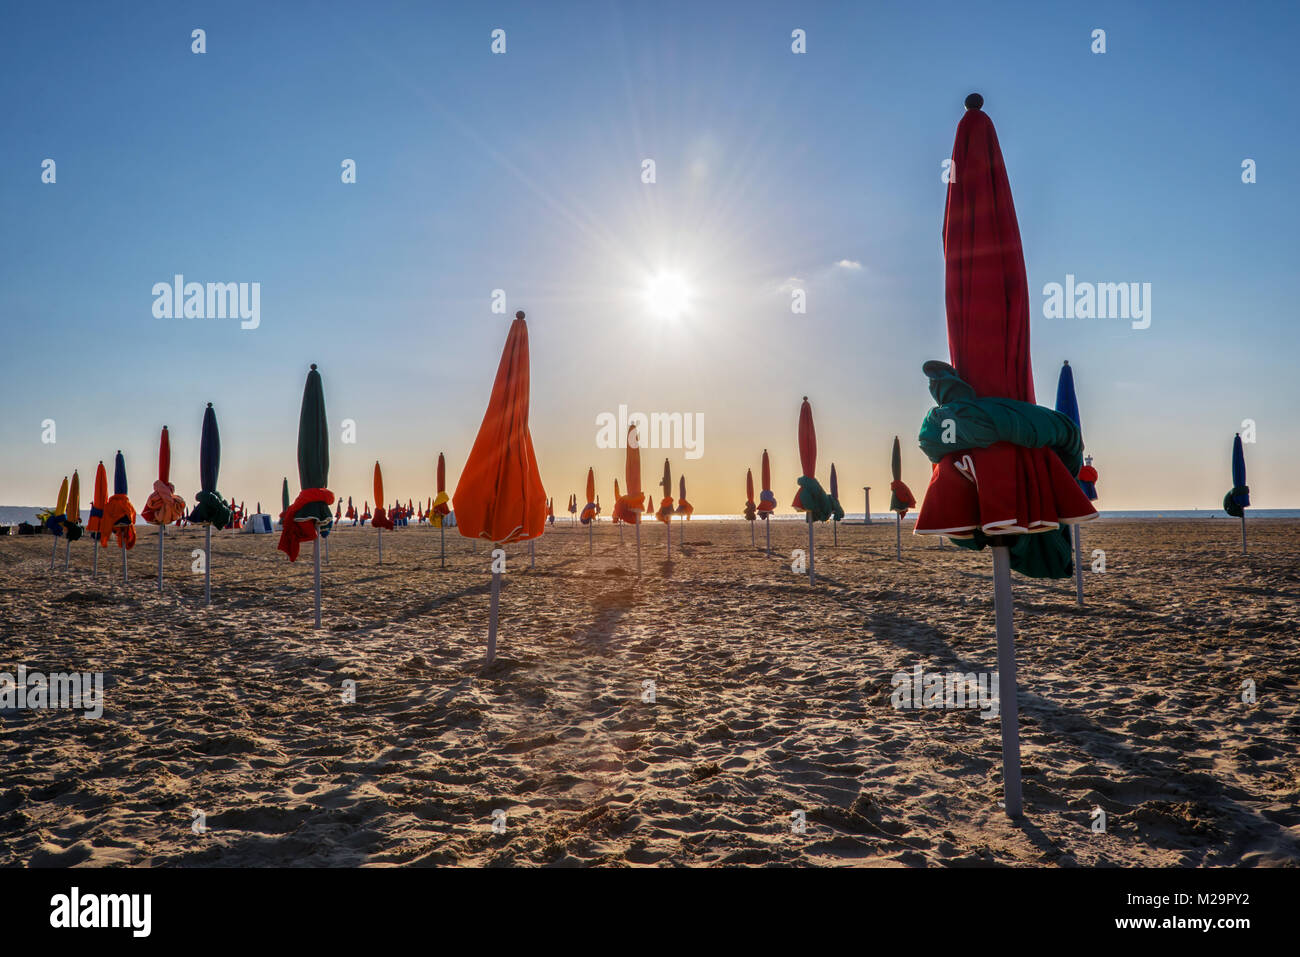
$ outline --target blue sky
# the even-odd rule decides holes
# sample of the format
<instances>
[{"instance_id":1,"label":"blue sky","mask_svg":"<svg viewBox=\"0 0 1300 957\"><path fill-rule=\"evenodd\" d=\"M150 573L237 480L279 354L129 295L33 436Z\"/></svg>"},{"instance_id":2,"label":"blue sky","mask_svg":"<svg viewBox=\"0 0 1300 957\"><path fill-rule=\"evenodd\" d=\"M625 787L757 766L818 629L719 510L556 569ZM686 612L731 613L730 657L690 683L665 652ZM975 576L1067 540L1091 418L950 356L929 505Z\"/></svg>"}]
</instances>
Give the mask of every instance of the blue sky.
<instances>
[{"instance_id":1,"label":"blue sky","mask_svg":"<svg viewBox=\"0 0 1300 957\"><path fill-rule=\"evenodd\" d=\"M296 489L294 441L307 364L320 363L333 425L331 488L363 499L376 458L392 494L430 495L437 452L446 451L452 485L479 424L509 319L490 310L494 288L529 315L533 370L532 429L546 486L562 502L594 465L603 498L622 469L622 453L596 448L596 415L619 409L703 413L704 458L668 453L701 512L738 511L745 472L769 448L783 510L795 491L798 400L809 394L817 418L821 474L835 461L842 486L887 488L891 438L903 436L905 477L919 496L930 470L914 439L929 402L921 362L948 357L943 312L942 171L967 92L981 91L1002 143L1026 247L1039 401L1051 403L1061 359L1074 365L1087 446L1097 459L1103 508L1216 507L1227 487L1231 435L1250 417L1259 437L1246 451L1257 506L1300 506L1294 200L1290 164L1299 153L1295 5L624 3L436 4L58 4L7 8L0 37L0 331L8 360L0 389L0 503L51 502L62 476L123 450L140 503L153 477L159 428L170 425L178 492L197 489L198 435L204 403L214 402L223 431L222 491L274 503L283 474ZM1125 321L1043 319L1041 288L1069 274L1081 281L1152 283L1152 327L1133 331ZM151 288L178 273L197 282L261 282L261 326L247 331L231 320L155 319ZM641 292L653 274L676 271L693 291L688 310L666 322L647 311ZM806 290L808 313L791 314L790 287ZM357 422L357 443L338 441L342 418ZM807 54L791 53L792 29L807 31ZM1090 53L1092 29L1106 30L1107 53ZM1242 159L1256 160L1258 183L1241 183ZM41 443L41 420L57 421L57 443ZM357 183L340 183L342 160L356 160ZM506 30L506 54L491 54L492 29ZM40 182L44 158L57 161L57 183ZM191 53L192 29L205 29L207 53ZM657 183L640 182L644 158L655 159ZM663 463L647 452L646 483Z\"/></svg>"}]
</instances>

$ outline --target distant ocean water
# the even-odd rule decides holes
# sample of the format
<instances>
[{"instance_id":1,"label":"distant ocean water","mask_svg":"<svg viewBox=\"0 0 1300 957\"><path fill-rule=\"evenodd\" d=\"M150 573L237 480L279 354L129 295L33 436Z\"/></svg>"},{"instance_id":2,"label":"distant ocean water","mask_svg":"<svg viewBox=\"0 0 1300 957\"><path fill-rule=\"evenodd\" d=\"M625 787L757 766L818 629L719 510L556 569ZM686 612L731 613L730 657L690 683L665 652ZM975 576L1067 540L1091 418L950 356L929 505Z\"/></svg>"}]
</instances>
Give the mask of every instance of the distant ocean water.
<instances>
[{"instance_id":1,"label":"distant ocean water","mask_svg":"<svg viewBox=\"0 0 1300 957\"><path fill-rule=\"evenodd\" d=\"M1165 510L1130 510L1100 511L1100 518L1127 519L1175 519L1179 520L1196 519L1215 519L1236 521L1221 510L1209 509L1169 509ZM49 506L38 507L20 506L0 506L0 525L15 525L21 522L36 523L36 513ZM1251 508L1247 513L1250 518L1289 519L1300 518L1300 509L1262 509ZM743 521L743 516L736 514L719 515L695 514L692 521ZM895 520L892 512L872 513L872 522L891 523ZM781 514L773 517L773 521L804 521L801 515L793 514ZM862 523L863 513L846 513L845 522ZM89 509L82 509L82 524L89 518ZM904 521L908 522L914 520L916 514L914 510ZM557 515L557 524L563 524L568 519ZM608 515L602 515L602 520L608 520Z\"/></svg>"}]
</instances>

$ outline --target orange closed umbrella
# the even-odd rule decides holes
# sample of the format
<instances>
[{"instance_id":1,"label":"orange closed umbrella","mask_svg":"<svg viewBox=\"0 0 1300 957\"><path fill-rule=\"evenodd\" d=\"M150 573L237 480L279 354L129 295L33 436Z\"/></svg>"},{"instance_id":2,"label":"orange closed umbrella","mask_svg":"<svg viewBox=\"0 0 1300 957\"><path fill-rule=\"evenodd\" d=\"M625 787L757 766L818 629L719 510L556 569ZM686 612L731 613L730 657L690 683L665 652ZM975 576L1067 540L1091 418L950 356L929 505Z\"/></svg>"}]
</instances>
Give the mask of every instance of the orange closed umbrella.
<instances>
[{"instance_id":1,"label":"orange closed umbrella","mask_svg":"<svg viewBox=\"0 0 1300 957\"><path fill-rule=\"evenodd\" d=\"M468 538L485 538L495 544L534 539L544 534L546 499L528 427L530 384L528 336L524 313L520 310L510 328L484 417L452 498L458 532ZM501 575L496 557L493 562L487 661L494 661Z\"/></svg>"},{"instance_id":2,"label":"orange closed umbrella","mask_svg":"<svg viewBox=\"0 0 1300 957\"><path fill-rule=\"evenodd\" d=\"M751 529L751 546L754 546L754 524L757 508L754 499L754 483L752 473L752 469L747 469L746 482L746 502L744 508L744 516Z\"/></svg>"},{"instance_id":3,"label":"orange closed umbrella","mask_svg":"<svg viewBox=\"0 0 1300 957\"><path fill-rule=\"evenodd\" d=\"M615 484L616 496L614 508L614 517L617 521L636 525L637 556L637 575L641 574L640 535L640 518L644 505L644 500L641 485L641 469L638 438L634 426L629 428L626 444L625 467L626 495L619 496L617 480Z\"/></svg>"},{"instance_id":4,"label":"orange closed umbrella","mask_svg":"<svg viewBox=\"0 0 1300 957\"><path fill-rule=\"evenodd\" d=\"M394 522L392 516L386 513L382 474L379 462L375 462L373 486L376 500L376 506L371 521L372 526L377 529L378 547L378 563L382 565L382 530L386 528L390 530L394 528Z\"/></svg>"},{"instance_id":5,"label":"orange closed umbrella","mask_svg":"<svg viewBox=\"0 0 1300 957\"><path fill-rule=\"evenodd\" d=\"M589 468L586 484L586 492L587 502L579 514L579 521L583 524L588 526L589 532L589 557L593 550L593 521L597 511L594 472L593 468Z\"/></svg>"}]
</instances>

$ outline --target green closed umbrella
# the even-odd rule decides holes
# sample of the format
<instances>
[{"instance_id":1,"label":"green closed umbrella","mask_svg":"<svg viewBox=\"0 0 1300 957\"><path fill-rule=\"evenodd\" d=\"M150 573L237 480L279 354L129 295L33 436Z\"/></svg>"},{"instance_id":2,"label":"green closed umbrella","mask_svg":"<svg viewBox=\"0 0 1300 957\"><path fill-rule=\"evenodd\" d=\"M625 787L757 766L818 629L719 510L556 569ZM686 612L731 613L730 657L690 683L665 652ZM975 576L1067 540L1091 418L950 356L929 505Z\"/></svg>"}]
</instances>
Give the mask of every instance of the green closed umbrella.
<instances>
[{"instance_id":1,"label":"green closed umbrella","mask_svg":"<svg viewBox=\"0 0 1300 957\"><path fill-rule=\"evenodd\" d=\"M281 538L278 548L286 553L291 561L296 560L301 542L311 540L314 544L314 596L315 628L321 626L321 593L320 576L321 554L321 527L331 524L334 496L326 487L328 479L328 434L322 381L316 365L312 364L306 380L300 414L297 451L301 490L297 501L288 504L287 478L283 492L286 507L282 520Z\"/></svg>"},{"instance_id":2,"label":"green closed umbrella","mask_svg":"<svg viewBox=\"0 0 1300 957\"><path fill-rule=\"evenodd\" d=\"M327 488L329 467L328 430L322 380L314 363L307 377L300 415L297 450L300 486L303 490ZM329 503L322 501L313 501L304 505L297 513L297 519L313 518L320 524L328 524L332 519Z\"/></svg>"}]
</instances>

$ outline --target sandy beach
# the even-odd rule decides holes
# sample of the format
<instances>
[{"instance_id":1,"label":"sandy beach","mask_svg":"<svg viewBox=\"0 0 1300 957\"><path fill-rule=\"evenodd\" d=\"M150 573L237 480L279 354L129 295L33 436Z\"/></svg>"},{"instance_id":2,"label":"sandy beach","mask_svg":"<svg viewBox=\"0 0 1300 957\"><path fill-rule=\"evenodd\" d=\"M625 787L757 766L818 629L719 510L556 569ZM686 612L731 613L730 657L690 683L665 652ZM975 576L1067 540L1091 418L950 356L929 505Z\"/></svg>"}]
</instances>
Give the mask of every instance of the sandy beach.
<instances>
[{"instance_id":1,"label":"sandy beach","mask_svg":"<svg viewBox=\"0 0 1300 957\"><path fill-rule=\"evenodd\" d=\"M534 570L526 546L509 546L498 662L483 668L488 598L487 550L449 533L447 569L439 569L437 531L416 527L385 533L381 568L373 529L339 529L324 574L324 628L311 628L311 555L290 566L271 537L223 533L214 538L213 607L202 607L202 576L190 572L201 532L169 530L164 589L156 591L154 529L142 529L124 587L116 550L102 551L99 578L91 580L89 542L73 545L71 573L48 571L50 538L0 538L0 671L103 671L106 688L102 718L49 709L0 711L0 864L11 866L706 865L1294 865L1300 862L1300 612L1300 520L1251 522L1251 555L1241 558L1235 521L1098 521L1086 527L1085 548L1105 550L1106 572L1086 574L1087 607L1075 606L1072 582L1015 581L1026 822L1016 826L1002 814L999 723L968 709L897 709L891 700L896 672L988 672L995 668L990 557L905 534L903 561L895 561L893 524L842 527L818 526L817 586L790 570L791 550L807 544L804 525L773 522L774 558L752 548L744 522L674 525L671 568L658 522L643 529L644 576L637 580L631 532L600 523L590 558L586 530L561 521L537 543ZM356 681L356 704L342 703L347 679ZM1093 832L1096 807L1106 813L1105 833ZM1241 700L1246 679L1255 682L1255 703Z\"/></svg>"}]
</instances>

